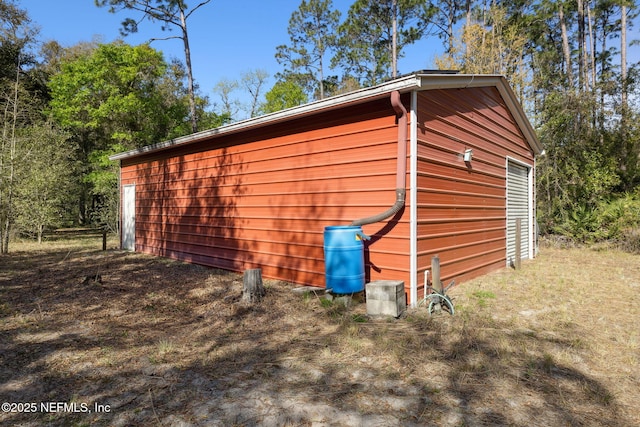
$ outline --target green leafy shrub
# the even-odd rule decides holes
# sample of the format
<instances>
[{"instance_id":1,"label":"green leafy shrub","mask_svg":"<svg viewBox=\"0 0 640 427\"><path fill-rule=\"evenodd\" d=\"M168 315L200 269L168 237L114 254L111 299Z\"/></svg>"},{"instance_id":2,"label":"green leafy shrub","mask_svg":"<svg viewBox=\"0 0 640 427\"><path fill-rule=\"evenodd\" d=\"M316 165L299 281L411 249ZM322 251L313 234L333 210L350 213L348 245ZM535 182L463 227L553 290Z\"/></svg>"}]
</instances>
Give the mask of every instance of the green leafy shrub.
<instances>
[{"instance_id":1,"label":"green leafy shrub","mask_svg":"<svg viewBox=\"0 0 640 427\"><path fill-rule=\"evenodd\" d=\"M610 202L604 203L599 207L599 218L602 227L606 233L607 238L617 239L626 233L640 227L640 194L626 194Z\"/></svg>"},{"instance_id":2,"label":"green leafy shrub","mask_svg":"<svg viewBox=\"0 0 640 427\"><path fill-rule=\"evenodd\" d=\"M596 210L583 205L575 208L568 213L561 224L553 228L554 232L570 238L580 243L590 243L600 239L601 235L601 230L599 218Z\"/></svg>"},{"instance_id":3,"label":"green leafy shrub","mask_svg":"<svg viewBox=\"0 0 640 427\"><path fill-rule=\"evenodd\" d=\"M622 249L626 251L640 253L640 190L632 194L626 194L621 197L600 206L600 218L602 230L606 232L606 238L614 242Z\"/></svg>"},{"instance_id":4,"label":"green leafy shrub","mask_svg":"<svg viewBox=\"0 0 640 427\"><path fill-rule=\"evenodd\" d=\"M612 200L602 201L592 208L584 205L575 207L565 215L563 221L553 228L553 232L569 238L578 243L591 243L608 241L615 244L625 250L635 252L640 252L640 190L635 193L627 193Z\"/></svg>"}]
</instances>

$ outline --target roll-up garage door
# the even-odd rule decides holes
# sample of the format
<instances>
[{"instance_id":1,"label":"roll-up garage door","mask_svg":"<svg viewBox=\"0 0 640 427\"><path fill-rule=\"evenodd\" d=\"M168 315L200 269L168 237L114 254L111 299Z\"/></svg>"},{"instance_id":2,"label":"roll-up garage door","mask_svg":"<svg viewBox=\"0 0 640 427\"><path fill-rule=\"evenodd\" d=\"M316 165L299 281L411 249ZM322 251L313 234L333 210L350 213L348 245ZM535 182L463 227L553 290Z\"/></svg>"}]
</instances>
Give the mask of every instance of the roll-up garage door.
<instances>
[{"instance_id":1,"label":"roll-up garage door","mask_svg":"<svg viewBox=\"0 0 640 427\"><path fill-rule=\"evenodd\" d=\"M521 217L521 258L528 258L530 239L528 238L530 217L529 194L529 168L525 166L510 161L508 162L507 191L507 264L511 265L515 262L516 244L516 219Z\"/></svg>"}]
</instances>

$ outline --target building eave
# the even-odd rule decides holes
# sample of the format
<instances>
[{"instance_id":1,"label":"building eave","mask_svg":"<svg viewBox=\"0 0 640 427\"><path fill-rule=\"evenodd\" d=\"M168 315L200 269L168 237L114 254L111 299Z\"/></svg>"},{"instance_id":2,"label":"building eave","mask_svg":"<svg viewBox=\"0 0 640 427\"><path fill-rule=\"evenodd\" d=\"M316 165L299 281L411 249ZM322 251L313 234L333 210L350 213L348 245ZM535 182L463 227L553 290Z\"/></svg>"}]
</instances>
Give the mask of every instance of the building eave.
<instances>
[{"instance_id":1,"label":"building eave","mask_svg":"<svg viewBox=\"0 0 640 427\"><path fill-rule=\"evenodd\" d=\"M258 128L352 105L366 102L387 96L392 91L406 92L439 89L459 89L473 87L495 86L501 95L533 151L537 156L543 150L536 134L516 97L503 76L497 75L437 74L427 74L415 73L370 88L366 88L265 115L233 123L216 128L195 133L110 156L110 160L121 160L166 150L226 135Z\"/></svg>"},{"instance_id":2,"label":"building eave","mask_svg":"<svg viewBox=\"0 0 640 427\"><path fill-rule=\"evenodd\" d=\"M402 93L419 88L419 78L414 74L379 85L351 92L268 114L233 123L216 128L195 133L110 156L110 160L120 160L181 146L224 135L244 131L298 118L317 113L343 107L349 105L357 104L383 97L389 93L396 90Z\"/></svg>"}]
</instances>

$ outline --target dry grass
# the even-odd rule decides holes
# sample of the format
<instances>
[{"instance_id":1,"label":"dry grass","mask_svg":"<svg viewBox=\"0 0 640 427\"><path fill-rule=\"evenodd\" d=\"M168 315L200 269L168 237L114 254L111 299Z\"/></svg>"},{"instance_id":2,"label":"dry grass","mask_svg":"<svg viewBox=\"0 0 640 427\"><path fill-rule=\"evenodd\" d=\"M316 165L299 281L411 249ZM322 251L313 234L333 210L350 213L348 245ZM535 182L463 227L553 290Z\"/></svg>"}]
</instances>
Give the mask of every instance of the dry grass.
<instances>
[{"instance_id":1,"label":"dry grass","mask_svg":"<svg viewBox=\"0 0 640 427\"><path fill-rule=\"evenodd\" d=\"M640 417L635 407L640 396L640 297L640 257L620 252L546 248L535 261L525 263L521 271L503 270L452 289L457 316L427 316L423 308L410 312L402 319L367 319L364 303L348 309L312 295L295 296L287 283L267 281L267 296L259 305L247 306L240 302L241 276L119 250L98 251L99 241L76 240L43 245L16 244L12 255L0 257L0 401L5 402L56 402L109 405L110 412L72 412L0 413L0 424L29 426L148 425L413 425L640 426ZM99 274L101 281L86 280Z\"/></svg>"}]
</instances>

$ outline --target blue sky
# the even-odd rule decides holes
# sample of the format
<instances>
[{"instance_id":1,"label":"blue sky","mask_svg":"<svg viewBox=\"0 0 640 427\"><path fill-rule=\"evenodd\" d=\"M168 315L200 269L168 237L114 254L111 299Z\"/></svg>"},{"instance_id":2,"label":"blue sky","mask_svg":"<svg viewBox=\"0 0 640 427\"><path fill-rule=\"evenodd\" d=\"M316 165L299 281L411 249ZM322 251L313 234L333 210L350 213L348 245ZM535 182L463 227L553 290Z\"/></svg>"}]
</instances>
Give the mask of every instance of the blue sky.
<instances>
[{"instance_id":1,"label":"blue sky","mask_svg":"<svg viewBox=\"0 0 640 427\"><path fill-rule=\"evenodd\" d=\"M299 7L300 0L214 0L194 13L188 22L194 77L202 92L216 102L217 96L213 94L213 86L223 78L236 79L243 73L256 68L264 69L272 76L283 69L274 58L276 46L289 43L287 28L291 13ZM123 13L111 15L106 8L97 8L92 0L19 0L20 6L28 11L30 17L40 28L40 40L56 40L64 46L71 46L82 41L89 41L95 36L101 36L104 42L110 42L120 37L119 33L120 23L127 15ZM399 72L404 73L432 67L434 52L443 50L437 39L430 39L408 49L405 57L399 61ZM126 42L134 45L145 42L151 38L165 36L158 25L144 21L140 33L125 37ZM174 57L184 61L182 42L178 40L155 41L151 46L164 52L166 59ZM333 0L334 6L342 12L344 18L352 0ZM199 0L192 0L189 5L196 5ZM274 83L272 78L268 88Z\"/></svg>"},{"instance_id":2,"label":"blue sky","mask_svg":"<svg viewBox=\"0 0 640 427\"><path fill-rule=\"evenodd\" d=\"M202 93L209 96L212 102L219 101L212 88L222 79L239 79L242 73L258 68L266 70L272 77L266 90L274 83L273 75L283 69L274 58L276 46L289 43L287 28L291 13L298 8L300 0L214 0L194 13L188 22L194 77ZM64 46L71 46L82 41L89 41L96 35L107 43L119 38L120 22L129 15L125 13L110 14L107 9L95 7L94 0L18 0L18 4L28 11L30 17L40 28L41 41L56 40ZM405 56L399 60L399 73L406 73L423 69L434 68L433 58L444 50L441 42L435 37L430 37L405 49ZM159 23L154 24L144 21L138 34L128 36L123 40L133 45L143 43L154 37L162 37L168 34L161 31ZM163 51L166 59L177 58L184 61L182 42L178 40L156 41L152 45L155 49ZM343 19L354 0L333 0L334 7L341 11ZM629 63L638 61L640 54L640 46L635 46L629 50ZM630 32L628 39L638 38L637 27ZM196 5L199 0L192 0L187 4Z\"/></svg>"}]
</instances>

